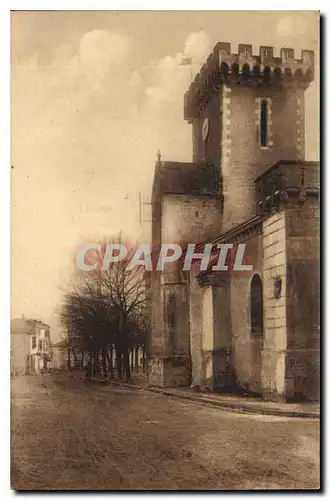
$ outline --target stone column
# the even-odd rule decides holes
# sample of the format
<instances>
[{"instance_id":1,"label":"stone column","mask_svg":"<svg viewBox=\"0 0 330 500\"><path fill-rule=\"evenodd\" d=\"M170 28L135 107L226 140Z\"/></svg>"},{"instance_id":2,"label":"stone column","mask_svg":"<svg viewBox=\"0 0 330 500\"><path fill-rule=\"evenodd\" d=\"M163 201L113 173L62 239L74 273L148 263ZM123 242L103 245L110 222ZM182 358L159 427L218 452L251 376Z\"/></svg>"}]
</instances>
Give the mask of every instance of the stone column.
<instances>
[{"instance_id":1,"label":"stone column","mask_svg":"<svg viewBox=\"0 0 330 500\"><path fill-rule=\"evenodd\" d=\"M235 380L234 369L232 359L232 335L230 305L230 284L227 278L211 277L207 277L207 283L203 287L202 312L202 344L203 374L204 386L213 391L225 388L225 387L232 388L235 384Z\"/></svg>"},{"instance_id":2,"label":"stone column","mask_svg":"<svg viewBox=\"0 0 330 500\"><path fill-rule=\"evenodd\" d=\"M192 385L201 387L203 385L202 366L202 299L204 290L200 285L196 277L191 274L190 278L189 297L189 310L190 332L190 345Z\"/></svg>"},{"instance_id":3,"label":"stone column","mask_svg":"<svg viewBox=\"0 0 330 500\"><path fill-rule=\"evenodd\" d=\"M214 279L214 286L212 287L213 309L213 323L214 337L213 358L214 380L214 389L233 388L235 384L235 377L232 353L232 332L231 315L230 292L230 282L229 275L227 274L222 277L218 277Z\"/></svg>"},{"instance_id":4,"label":"stone column","mask_svg":"<svg viewBox=\"0 0 330 500\"><path fill-rule=\"evenodd\" d=\"M214 337L213 326L213 307L212 286L208 284L203 287L202 298L202 346L203 368L203 385L213 392L214 389L213 362Z\"/></svg>"}]
</instances>

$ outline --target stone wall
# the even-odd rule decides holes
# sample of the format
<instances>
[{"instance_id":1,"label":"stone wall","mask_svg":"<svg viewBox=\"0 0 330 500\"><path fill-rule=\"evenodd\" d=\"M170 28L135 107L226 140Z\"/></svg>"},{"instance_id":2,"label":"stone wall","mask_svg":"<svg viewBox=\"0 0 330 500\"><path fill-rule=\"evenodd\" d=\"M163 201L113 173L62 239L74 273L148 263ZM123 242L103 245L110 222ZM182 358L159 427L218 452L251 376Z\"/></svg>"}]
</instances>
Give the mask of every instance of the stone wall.
<instances>
[{"instance_id":1,"label":"stone wall","mask_svg":"<svg viewBox=\"0 0 330 500\"><path fill-rule=\"evenodd\" d=\"M309 200L291 204L282 212L269 217L264 223L264 313L265 331L263 357L262 381L264 394L271 398L298 399L319 399L319 230L319 210L317 202ZM275 297L274 279L281 279L281 293L279 298Z\"/></svg>"},{"instance_id":2,"label":"stone wall","mask_svg":"<svg viewBox=\"0 0 330 500\"><path fill-rule=\"evenodd\" d=\"M237 385L243 388L259 393L262 391L261 376L261 363L262 335L256 335L251 333L250 315L250 288L252 276L256 273L263 277L263 257L262 234L258 233L243 242L246 244L245 253L245 264L254 266L252 271L235 271L231 273L230 297L233 351L233 359Z\"/></svg>"},{"instance_id":3,"label":"stone wall","mask_svg":"<svg viewBox=\"0 0 330 500\"><path fill-rule=\"evenodd\" d=\"M166 359L166 363L163 362L163 375L155 377L164 385L188 385L191 381L190 309L189 302L189 283L185 281L181 271L182 262L177 262L172 265L165 264L164 272L153 272L153 301L153 354L159 353ZM161 214L160 237L162 243L175 243L183 246L187 243L197 243L218 234L221 226L221 205L218 197L202 195L197 196L191 195L167 195L163 197ZM169 313L169 304L172 299L175 304L175 310L172 319ZM196 355L199 350L193 350Z\"/></svg>"},{"instance_id":4,"label":"stone wall","mask_svg":"<svg viewBox=\"0 0 330 500\"><path fill-rule=\"evenodd\" d=\"M216 166L220 169L221 157L221 128L222 124L221 119L221 94L219 90L218 94L214 93L211 100L206 106L192 122L193 136L193 161L197 163L200 162L206 162ZM202 140L202 126L205 118L209 119L209 132L206 140Z\"/></svg>"},{"instance_id":5,"label":"stone wall","mask_svg":"<svg viewBox=\"0 0 330 500\"><path fill-rule=\"evenodd\" d=\"M222 165L224 200L224 223L223 230L227 230L255 215L255 193L254 180L267 168L282 159L291 160L302 159L303 155L304 135L304 115L302 111L303 101L303 90L293 85L285 89L274 86L261 86L256 89L234 85L223 90L223 108ZM269 130L269 142L267 147L261 147L259 142L260 118L259 104L261 99L267 99L269 104L268 122Z\"/></svg>"},{"instance_id":6,"label":"stone wall","mask_svg":"<svg viewBox=\"0 0 330 500\"><path fill-rule=\"evenodd\" d=\"M158 354L163 354L163 327L164 319L163 315L164 311L163 298L161 287L161 278L160 273L155 270L155 264L157 261L162 239L161 241L162 227L162 209L161 196L159 182L159 168L156 168L152 196L152 242L153 268L148 279L150 282L150 292L151 332L149 346L149 355Z\"/></svg>"},{"instance_id":7,"label":"stone wall","mask_svg":"<svg viewBox=\"0 0 330 500\"><path fill-rule=\"evenodd\" d=\"M214 389L214 362L213 358L214 340L214 328L213 305L213 299L212 286L203 286L202 299L202 385L213 391Z\"/></svg>"},{"instance_id":8,"label":"stone wall","mask_svg":"<svg viewBox=\"0 0 330 500\"><path fill-rule=\"evenodd\" d=\"M286 333L287 281L286 229L285 212L281 212L273 215L264 221L263 228L263 235L264 271L263 275L264 289L264 341L262 361L262 383L264 395L273 399L284 398L286 389L285 382L285 371L287 340ZM282 280L282 285L281 296L278 298L274 297L274 279L277 277Z\"/></svg>"},{"instance_id":9,"label":"stone wall","mask_svg":"<svg viewBox=\"0 0 330 500\"><path fill-rule=\"evenodd\" d=\"M175 283L167 282L163 282L162 288L164 299L164 353L172 355L189 355L190 351L189 322L188 286L185 282Z\"/></svg>"},{"instance_id":10,"label":"stone wall","mask_svg":"<svg viewBox=\"0 0 330 500\"><path fill-rule=\"evenodd\" d=\"M190 346L190 320L189 297L189 284L184 279L181 272L182 263L178 262L171 265L165 264L164 271L160 272L155 270L151 273L152 326L151 343L151 352L152 360L149 367L151 371L149 377L150 383L154 385L183 384L190 384L191 377ZM159 249L161 243L175 243L183 246L187 243L198 243L219 233L221 225L221 207L220 200L217 196L197 195L172 195L163 196L161 203L154 202L153 235L153 245ZM173 314L169 313L169 303L172 299L175 304L175 310ZM175 381L174 372L179 380ZM171 368L171 359L174 363Z\"/></svg>"},{"instance_id":11,"label":"stone wall","mask_svg":"<svg viewBox=\"0 0 330 500\"><path fill-rule=\"evenodd\" d=\"M214 389L231 388L235 385L235 379L233 359L232 357L233 353L232 330L231 311L230 286L229 275L225 272L223 276L216 281L212 287L213 311L213 371Z\"/></svg>"},{"instance_id":12,"label":"stone wall","mask_svg":"<svg viewBox=\"0 0 330 500\"><path fill-rule=\"evenodd\" d=\"M27 374L29 369L28 362L28 358L30 351L30 344L31 340L30 336L26 333L12 333L11 338L11 375L23 375Z\"/></svg>"},{"instance_id":13,"label":"stone wall","mask_svg":"<svg viewBox=\"0 0 330 500\"><path fill-rule=\"evenodd\" d=\"M216 196L200 195L178 195L173 194L164 196L162 207L162 243L175 243L179 244L186 243L199 243L205 239L216 237L220 233L222 219L220 199Z\"/></svg>"},{"instance_id":14,"label":"stone wall","mask_svg":"<svg viewBox=\"0 0 330 500\"><path fill-rule=\"evenodd\" d=\"M163 363L162 358L159 354L159 356L153 356L149 357L148 364L148 373L149 385L154 386L163 387L163 379L164 381L163 372Z\"/></svg>"},{"instance_id":15,"label":"stone wall","mask_svg":"<svg viewBox=\"0 0 330 500\"><path fill-rule=\"evenodd\" d=\"M190 346L192 375L192 385L197 386L203 386L202 365L202 295L204 290L200 286L195 276L192 272L190 275L189 292L189 314L190 336Z\"/></svg>"},{"instance_id":16,"label":"stone wall","mask_svg":"<svg viewBox=\"0 0 330 500\"><path fill-rule=\"evenodd\" d=\"M320 359L319 303L320 299L319 294L320 281L319 270L320 235L319 216L319 208L316 201L308 200L297 206L292 206L286 212L287 275L287 297L286 301L287 321L287 347L286 376L287 398L296 398L319 399L319 376L320 370L319 363Z\"/></svg>"},{"instance_id":17,"label":"stone wall","mask_svg":"<svg viewBox=\"0 0 330 500\"><path fill-rule=\"evenodd\" d=\"M151 386L166 387L172 387L189 386L191 382L191 376L190 357L186 356L156 356L149 359L148 373L149 375L149 383Z\"/></svg>"}]
</instances>

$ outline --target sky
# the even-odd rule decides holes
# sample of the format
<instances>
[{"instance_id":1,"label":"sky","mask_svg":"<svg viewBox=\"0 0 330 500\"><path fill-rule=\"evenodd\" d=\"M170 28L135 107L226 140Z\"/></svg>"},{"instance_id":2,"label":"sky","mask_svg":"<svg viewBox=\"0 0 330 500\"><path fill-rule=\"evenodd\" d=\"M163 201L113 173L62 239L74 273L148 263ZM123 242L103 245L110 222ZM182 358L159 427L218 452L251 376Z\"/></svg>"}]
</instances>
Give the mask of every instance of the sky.
<instances>
[{"instance_id":1,"label":"sky","mask_svg":"<svg viewBox=\"0 0 330 500\"><path fill-rule=\"evenodd\" d=\"M318 16L316 12L150 12L80 11L15 11L11 16L11 315L37 318L51 325L53 340L58 340L62 334L59 324L58 315L64 291L68 289L74 272L74 253L83 242L96 242L121 232L132 241L149 239L150 199L153 172L158 148L164 160L191 161L191 128L183 119L183 94L218 40L230 42L235 53L238 43L250 43L257 55L259 45L273 45L278 56L282 47L293 47L298 59L302 49L314 50L316 58L316 78L306 93L306 160L319 160L319 125ZM184 57L192 57L192 67L179 65ZM139 192L142 200L142 227L139 220Z\"/></svg>"}]
</instances>

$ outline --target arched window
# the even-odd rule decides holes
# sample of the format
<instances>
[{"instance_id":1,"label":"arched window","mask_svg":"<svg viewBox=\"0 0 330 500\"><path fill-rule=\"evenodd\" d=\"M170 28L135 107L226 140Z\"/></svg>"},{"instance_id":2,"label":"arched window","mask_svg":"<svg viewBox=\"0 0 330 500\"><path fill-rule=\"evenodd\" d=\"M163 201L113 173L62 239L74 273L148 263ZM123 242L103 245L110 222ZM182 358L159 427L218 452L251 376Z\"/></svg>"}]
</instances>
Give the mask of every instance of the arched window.
<instances>
[{"instance_id":1,"label":"arched window","mask_svg":"<svg viewBox=\"0 0 330 500\"><path fill-rule=\"evenodd\" d=\"M250 315L251 333L263 333L263 299L262 282L260 276L256 273L251 280L250 297Z\"/></svg>"},{"instance_id":2,"label":"arched window","mask_svg":"<svg viewBox=\"0 0 330 500\"><path fill-rule=\"evenodd\" d=\"M262 147L266 147L268 143L268 104L267 100L262 100L260 106L260 144Z\"/></svg>"}]
</instances>

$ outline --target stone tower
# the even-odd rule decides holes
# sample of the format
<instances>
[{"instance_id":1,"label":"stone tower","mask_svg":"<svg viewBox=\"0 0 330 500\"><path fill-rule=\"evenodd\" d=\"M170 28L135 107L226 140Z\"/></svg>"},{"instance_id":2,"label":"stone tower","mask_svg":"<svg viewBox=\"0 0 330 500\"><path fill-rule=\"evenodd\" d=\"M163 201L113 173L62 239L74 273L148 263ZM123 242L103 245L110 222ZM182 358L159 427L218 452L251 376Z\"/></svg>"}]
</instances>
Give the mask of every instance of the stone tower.
<instances>
[{"instance_id":1,"label":"stone tower","mask_svg":"<svg viewBox=\"0 0 330 500\"><path fill-rule=\"evenodd\" d=\"M190 384L214 390L237 386L272 399L318 398L319 322L318 300L319 272L319 163L304 161L304 92L314 77L314 52L303 50L301 59L296 60L292 49L281 49L280 57L275 57L273 47L261 46L258 56L252 55L252 45L239 44L237 54L233 54L229 43L218 43L184 96L184 117L192 125L193 163L157 161L152 194L153 254L157 254L162 243L194 243L229 244L232 248L240 242L246 246L245 258L250 267L249 272L240 273L230 270L219 277L212 272L212 266L202 273L191 270L187 276L178 265L161 273L153 272L151 278L152 327L149 362L149 381L151 385L172 386Z\"/></svg>"},{"instance_id":2,"label":"stone tower","mask_svg":"<svg viewBox=\"0 0 330 500\"><path fill-rule=\"evenodd\" d=\"M185 119L192 124L193 146L193 161L211 163L219 168L222 181L222 192L224 199L223 232L255 215L255 197L254 180L269 166L283 159L295 161L304 159L304 92L314 77L314 52L306 50L302 51L302 60L295 59L293 49L281 48L280 57L275 57L273 47L260 46L259 56L252 55L252 45L238 44L238 54L231 53L231 44L219 42L186 93L184 107Z\"/></svg>"}]
</instances>

